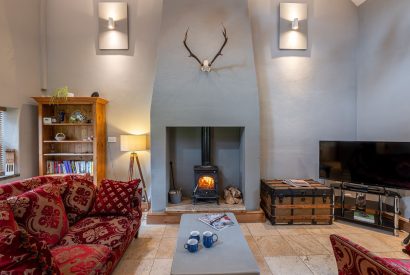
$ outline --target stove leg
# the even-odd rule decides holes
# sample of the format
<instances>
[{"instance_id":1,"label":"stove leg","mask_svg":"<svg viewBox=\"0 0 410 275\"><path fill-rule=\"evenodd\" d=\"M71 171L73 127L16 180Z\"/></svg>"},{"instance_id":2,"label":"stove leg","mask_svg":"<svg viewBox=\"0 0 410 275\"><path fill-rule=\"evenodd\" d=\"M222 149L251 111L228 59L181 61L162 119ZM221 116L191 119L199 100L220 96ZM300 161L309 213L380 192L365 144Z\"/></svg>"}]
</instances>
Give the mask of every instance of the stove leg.
<instances>
[{"instance_id":1,"label":"stove leg","mask_svg":"<svg viewBox=\"0 0 410 275\"><path fill-rule=\"evenodd\" d=\"M193 205L196 205L196 198L194 198L192 199Z\"/></svg>"},{"instance_id":2,"label":"stove leg","mask_svg":"<svg viewBox=\"0 0 410 275\"><path fill-rule=\"evenodd\" d=\"M220 204L219 199L218 197L217 199L217 205L219 205Z\"/></svg>"}]
</instances>

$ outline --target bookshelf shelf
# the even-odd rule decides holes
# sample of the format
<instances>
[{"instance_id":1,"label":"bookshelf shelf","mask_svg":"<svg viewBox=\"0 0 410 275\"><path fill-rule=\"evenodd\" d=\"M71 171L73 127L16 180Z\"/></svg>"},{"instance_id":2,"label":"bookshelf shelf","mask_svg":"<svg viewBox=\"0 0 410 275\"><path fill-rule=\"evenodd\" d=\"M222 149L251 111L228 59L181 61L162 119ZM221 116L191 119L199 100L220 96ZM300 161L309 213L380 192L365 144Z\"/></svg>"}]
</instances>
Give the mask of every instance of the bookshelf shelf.
<instances>
[{"instance_id":1,"label":"bookshelf shelf","mask_svg":"<svg viewBox=\"0 0 410 275\"><path fill-rule=\"evenodd\" d=\"M43 124L43 126L92 126L95 124L89 123L54 123L50 124Z\"/></svg>"},{"instance_id":2,"label":"bookshelf shelf","mask_svg":"<svg viewBox=\"0 0 410 275\"><path fill-rule=\"evenodd\" d=\"M108 101L102 98L80 97L73 97L63 101L59 101L58 104L51 104L51 97L34 97L38 104L39 146L39 175L45 175L83 174L85 173L92 174L96 185L105 177L106 169L106 128L105 107ZM68 121L71 115L80 112L86 119L87 123L73 123ZM68 138L63 141L58 141L54 139L57 133L62 133ZM44 124L43 117L51 118L55 118L58 123Z\"/></svg>"},{"instance_id":3,"label":"bookshelf shelf","mask_svg":"<svg viewBox=\"0 0 410 275\"><path fill-rule=\"evenodd\" d=\"M93 141L89 141L77 140L66 140L62 141L50 140L44 140L43 143L93 143Z\"/></svg>"},{"instance_id":4,"label":"bookshelf shelf","mask_svg":"<svg viewBox=\"0 0 410 275\"><path fill-rule=\"evenodd\" d=\"M74 175L87 175L87 173L63 173L61 174L46 174L49 176L59 176Z\"/></svg>"},{"instance_id":5,"label":"bookshelf shelf","mask_svg":"<svg viewBox=\"0 0 410 275\"><path fill-rule=\"evenodd\" d=\"M43 156L92 156L95 154L91 153L47 153L43 154Z\"/></svg>"}]
</instances>

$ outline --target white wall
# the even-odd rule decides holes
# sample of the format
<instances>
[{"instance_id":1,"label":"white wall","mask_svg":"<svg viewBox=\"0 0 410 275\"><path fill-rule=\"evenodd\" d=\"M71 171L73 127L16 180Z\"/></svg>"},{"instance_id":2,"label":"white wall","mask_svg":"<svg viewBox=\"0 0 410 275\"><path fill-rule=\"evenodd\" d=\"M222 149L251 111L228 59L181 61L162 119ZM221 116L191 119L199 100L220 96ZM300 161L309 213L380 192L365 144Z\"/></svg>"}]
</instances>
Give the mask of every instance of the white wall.
<instances>
[{"instance_id":1,"label":"white wall","mask_svg":"<svg viewBox=\"0 0 410 275\"><path fill-rule=\"evenodd\" d=\"M261 176L268 178L293 177L318 177L318 139L356 139L356 50L358 38L358 10L350 0L314 0L310 11L310 51L299 57L289 56L297 52L285 53L276 51L277 43L274 36L278 29L278 0L248 0L252 24L256 66L261 104ZM113 55L102 55L96 49L97 28L96 9L96 0L48 0L48 28L49 90L66 84L73 89L76 95L89 95L94 90L99 89L102 96L110 100L107 111L108 127L108 135L113 136L128 132L144 132L150 129L149 113L155 73L156 51L159 33L162 0L129 0L130 50L125 52L117 52ZM127 174L128 155L119 152L119 143L109 145L109 153L108 176L125 179ZM149 174L149 153L143 156L144 173Z\"/></svg>"},{"instance_id":2,"label":"white wall","mask_svg":"<svg viewBox=\"0 0 410 275\"><path fill-rule=\"evenodd\" d=\"M356 49L358 45L358 8L349 0L315 0L309 2L308 18L309 22L309 51L279 51L277 38L278 26L278 9L279 1L263 0L250 0L249 4L253 29L253 38L255 50L255 59L260 93L261 115L261 178L318 178L319 140L351 140L356 138Z\"/></svg>"},{"instance_id":3,"label":"white wall","mask_svg":"<svg viewBox=\"0 0 410 275\"><path fill-rule=\"evenodd\" d=\"M66 85L78 96L90 96L93 91L100 90L100 96L110 101L107 107L107 126L108 136L116 136L119 142L108 144L108 167L107 177L126 180L128 170L129 154L120 152L119 135L129 133L136 134L150 132L150 107L155 69L157 44L161 16L162 0L128 0L130 47L129 51L109 51L108 53L97 50L97 1L89 0L49 0L47 8L48 84L50 90ZM142 163L145 180L150 181L150 156L148 152L143 152L139 154Z\"/></svg>"},{"instance_id":4,"label":"white wall","mask_svg":"<svg viewBox=\"0 0 410 275\"><path fill-rule=\"evenodd\" d=\"M27 104L34 104L30 97L40 95L40 69L39 26L40 22L39 15L39 10L40 0L34 0L26 1L22 0L2 0L0 3L0 35L1 39L0 46L0 106L19 109L13 116L20 127L13 132L20 132L20 140L12 142L19 145L18 155L21 178L26 178L38 174L38 149L37 126L37 113L35 107Z\"/></svg>"},{"instance_id":5,"label":"white wall","mask_svg":"<svg viewBox=\"0 0 410 275\"><path fill-rule=\"evenodd\" d=\"M358 58L357 123L357 135L359 140L374 140L410 142L410 110L409 106L410 98L410 79L409 75L410 61L410 18L408 14L410 7L410 1L406 0L385 1L381 0L371 0L361 5L359 9L360 27L360 49ZM405 217L410 217L410 192L401 192L404 196L402 208Z\"/></svg>"}]
</instances>

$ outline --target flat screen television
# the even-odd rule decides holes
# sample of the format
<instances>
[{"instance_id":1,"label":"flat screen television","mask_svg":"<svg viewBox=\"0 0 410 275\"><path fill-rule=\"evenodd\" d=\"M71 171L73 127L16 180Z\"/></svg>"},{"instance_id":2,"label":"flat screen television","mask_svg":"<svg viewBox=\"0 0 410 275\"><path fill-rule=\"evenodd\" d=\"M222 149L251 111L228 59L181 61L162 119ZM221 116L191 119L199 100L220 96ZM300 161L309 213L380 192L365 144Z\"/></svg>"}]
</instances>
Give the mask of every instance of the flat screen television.
<instances>
[{"instance_id":1,"label":"flat screen television","mask_svg":"<svg viewBox=\"0 0 410 275\"><path fill-rule=\"evenodd\" d=\"M353 141L320 141L320 161L319 170L320 178L343 182L387 187L401 189L410 189L410 142L375 142Z\"/></svg>"}]
</instances>

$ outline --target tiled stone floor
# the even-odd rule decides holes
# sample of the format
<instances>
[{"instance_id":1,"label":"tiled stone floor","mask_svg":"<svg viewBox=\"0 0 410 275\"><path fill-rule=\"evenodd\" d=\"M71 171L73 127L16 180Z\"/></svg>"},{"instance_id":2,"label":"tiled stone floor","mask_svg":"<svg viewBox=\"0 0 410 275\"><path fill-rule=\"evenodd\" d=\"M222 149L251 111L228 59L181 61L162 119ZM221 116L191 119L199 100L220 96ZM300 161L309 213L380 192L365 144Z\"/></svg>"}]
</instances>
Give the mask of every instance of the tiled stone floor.
<instances>
[{"instance_id":1,"label":"tiled stone floor","mask_svg":"<svg viewBox=\"0 0 410 275\"><path fill-rule=\"evenodd\" d=\"M405 237L404 233L397 237L381 232L370 230L366 227L362 227L346 223L337 222L332 225L325 225L311 226L307 225L293 226L273 226L267 223L261 223L239 224L260 267L261 275L274 274L337 274L336 265L328 235L335 233L345 236L372 251L384 257L409 258L401 250L401 240ZM142 275L155 275L170 274L172 259L176 243L176 239L179 227L178 225L147 225L144 219L138 239L133 241L114 272L115 275L135 274Z\"/></svg>"}]
</instances>

